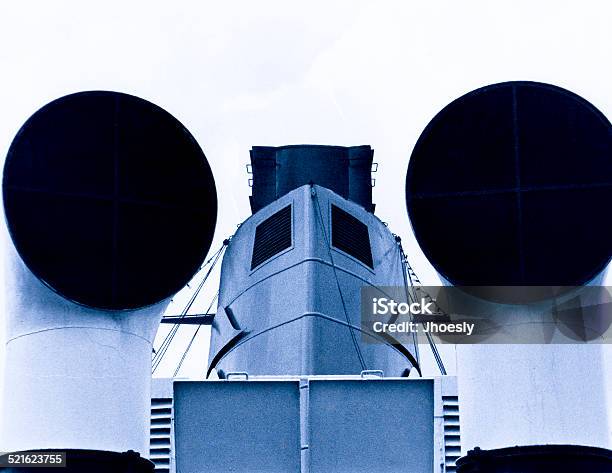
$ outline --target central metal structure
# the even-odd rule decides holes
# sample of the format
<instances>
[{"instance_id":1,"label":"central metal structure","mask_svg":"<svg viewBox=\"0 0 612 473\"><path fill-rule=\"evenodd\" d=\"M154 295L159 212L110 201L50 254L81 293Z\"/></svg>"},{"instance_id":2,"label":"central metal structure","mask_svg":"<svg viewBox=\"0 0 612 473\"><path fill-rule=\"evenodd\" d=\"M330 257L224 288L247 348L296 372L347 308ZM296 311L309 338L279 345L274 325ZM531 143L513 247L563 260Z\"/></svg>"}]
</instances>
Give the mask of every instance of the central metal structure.
<instances>
[{"instance_id":1,"label":"central metal structure","mask_svg":"<svg viewBox=\"0 0 612 473\"><path fill-rule=\"evenodd\" d=\"M253 175L252 217L242 223L227 248L222 267L218 309L212 327L209 370L216 369L222 379L227 372L247 372L251 375L354 375L369 369L383 370L387 376L407 376L416 365L414 347L405 347L393 340L361 329L360 322L361 287L402 286L405 282L403 261L395 236L372 212L371 183L372 149L367 146L352 147L312 146L304 145L275 148L255 147L251 152Z\"/></svg>"}]
</instances>

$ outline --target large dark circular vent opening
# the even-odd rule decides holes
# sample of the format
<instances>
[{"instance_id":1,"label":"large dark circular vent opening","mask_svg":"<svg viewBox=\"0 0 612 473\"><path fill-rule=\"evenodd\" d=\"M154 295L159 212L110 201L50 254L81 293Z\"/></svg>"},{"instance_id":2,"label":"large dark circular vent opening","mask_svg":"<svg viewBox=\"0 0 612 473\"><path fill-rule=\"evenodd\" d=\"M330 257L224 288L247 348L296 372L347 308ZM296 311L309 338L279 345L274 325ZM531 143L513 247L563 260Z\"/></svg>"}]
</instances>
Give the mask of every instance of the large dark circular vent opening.
<instances>
[{"instance_id":1,"label":"large dark circular vent opening","mask_svg":"<svg viewBox=\"0 0 612 473\"><path fill-rule=\"evenodd\" d=\"M184 126L163 109L142 99L122 93L95 91L74 94L55 100L38 111L24 124L11 145L4 168L3 183L4 207L10 234L21 257L34 274L58 293L75 302L102 309L132 309L152 304L168 298L183 287L198 269L210 247L216 222L217 202L213 176L202 150Z\"/></svg>"},{"instance_id":2,"label":"large dark circular vent opening","mask_svg":"<svg viewBox=\"0 0 612 473\"><path fill-rule=\"evenodd\" d=\"M406 183L407 208L416 237L424 252L438 272L453 284L464 286L577 286L588 282L605 268L612 256L612 221L610 214L612 199L612 127L603 114L582 98L566 90L551 85L529 82L508 82L485 87L467 94L448 105L430 122L420 137L411 156Z\"/></svg>"}]
</instances>

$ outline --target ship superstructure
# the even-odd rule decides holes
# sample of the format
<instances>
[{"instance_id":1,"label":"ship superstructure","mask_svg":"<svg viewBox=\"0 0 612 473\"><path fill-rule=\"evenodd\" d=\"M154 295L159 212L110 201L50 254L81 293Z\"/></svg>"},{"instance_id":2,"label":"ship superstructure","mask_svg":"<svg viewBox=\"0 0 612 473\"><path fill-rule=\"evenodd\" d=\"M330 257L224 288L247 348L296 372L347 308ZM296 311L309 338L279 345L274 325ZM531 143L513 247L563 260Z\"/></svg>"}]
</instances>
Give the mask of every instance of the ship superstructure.
<instances>
[{"instance_id":1,"label":"ship superstructure","mask_svg":"<svg viewBox=\"0 0 612 473\"><path fill-rule=\"evenodd\" d=\"M372 212L370 177L373 153L369 147L288 146L280 148L256 148L252 149L254 215L241 224L228 246L223 260L218 308L212 327L209 371L216 368L218 373L241 371L254 375L346 375L372 369L382 370L387 376L406 377L417 364L414 346L405 346L363 329L360 322L361 291L363 287L403 286L405 275L404 261L396 238ZM264 196L273 193L267 204Z\"/></svg>"},{"instance_id":2,"label":"ship superstructure","mask_svg":"<svg viewBox=\"0 0 612 473\"><path fill-rule=\"evenodd\" d=\"M432 336L426 337L443 376L427 376L419 362L418 341L377 332L363 323L364 292L382 297L394 286L410 300L418 283L398 238L374 213L371 183L373 151L369 146L256 146L251 149L252 214L213 256L208 255L216 222L217 200L212 172L198 143L178 121L157 106L133 96L111 92L85 92L58 99L35 113L17 134L4 166L3 198L9 236L6 315L8 330L1 450L67 451L67 471L276 472L422 472L611 471L608 380L610 368L597 341L605 340L610 299L587 300L585 288L602 282L611 257L612 225L599 211L612 201L612 127L603 114L577 95L547 84L511 82L481 88L448 105L425 129L410 159L406 187L407 207L415 237L447 286L456 285L459 308L485 312L493 332L478 332L480 342L457 346L457 378L447 375ZM209 360L204 379L157 381L151 403L151 354L158 322L212 324ZM171 298L201 270L206 271L223 257L216 313L161 318ZM494 343L499 332L514 337L518 343ZM569 300L578 321L561 318ZM165 342L152 359L155 368L170 344ZM540 336L542 343L524 342L526 334ZM440 313L451 322L461 311ZM508 295L531 296L520 304ZM460 453L483 446L457 461ZM575 341L577 326L585 337ZM597 230L583 225L597 220Z\"/></svg>"}]
</instances>

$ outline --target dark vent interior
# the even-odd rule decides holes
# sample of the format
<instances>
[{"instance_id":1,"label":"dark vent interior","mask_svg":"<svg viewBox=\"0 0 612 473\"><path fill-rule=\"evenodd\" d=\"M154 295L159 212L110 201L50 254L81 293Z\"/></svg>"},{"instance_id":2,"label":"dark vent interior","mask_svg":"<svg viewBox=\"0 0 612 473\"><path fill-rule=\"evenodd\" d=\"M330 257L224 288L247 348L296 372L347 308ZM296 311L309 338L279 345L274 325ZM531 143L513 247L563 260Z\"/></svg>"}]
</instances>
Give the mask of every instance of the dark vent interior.
<instances>
[{"instance_id":1,"label":"dark vent interior","mask_svg":"<svg viewBox=\"0 0 612 473\"><path fill-rule=\"evenodd\" d=\"M373 269L373 263L368 228L364 223L338 207L332 204L332 246L354 257L369 267Z\"/></svg>"},{"instance_id":2,"label":"dark vent interior","mask_svg":"<svg viewBox=\"0 0 612 473\"><path fill-rule=\"evenodd\" d=\"M464 95L447 106L431 121L420 137L411 156L406 183L407 206L415 236L428 259L445 279L458 286L574 286L586 284L603 271L612 258L612 219L604 216L612 201L612 126L605 116L592 105L569 91L547 84L528 82L510 82L487 86ZM443 226L454 230L444 232Z\"/></svg>"},{"instance_id":3,"label":"dark vent interior","mask_svg":"<svg viewBox=\"0 0 612 473\"><path fill-rule=\"evenodd\" d=\"M217 199L213 175L201 148L186 128L165 110L138 97L111 91L88 91L62 97L42 107L21 128L12 143L4 166L2 190L5 214L10 235L21 258L34 275L66 299L91 307L108 310L136 309L165 300L183 288L200 268L212 242L217 214Z\"/></svg>"},{"instance_id":4,"label":"dark vent interior","mask_svg":"<svg viewBox=\"0 0 612 473\"><path fill-rule=\"evenodd\" d=\"M256 228L254 245L251 265L251 269L255 268L282 251L291 247L292 243L291 206L289 205L262 222Z\"/></svg>"}]
</instances>

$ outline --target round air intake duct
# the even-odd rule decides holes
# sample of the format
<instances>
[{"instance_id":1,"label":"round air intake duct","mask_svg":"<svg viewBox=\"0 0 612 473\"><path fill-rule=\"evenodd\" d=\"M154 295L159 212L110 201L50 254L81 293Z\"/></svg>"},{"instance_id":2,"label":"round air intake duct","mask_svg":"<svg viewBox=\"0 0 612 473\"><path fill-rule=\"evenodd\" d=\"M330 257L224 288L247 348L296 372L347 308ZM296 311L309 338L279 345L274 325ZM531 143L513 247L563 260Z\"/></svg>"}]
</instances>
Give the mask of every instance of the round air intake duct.
<instances>
[{"instance_id":1,"label":"round air intake duct","mask_svg":"<svg viewBox=\"0 0 612 473\"><path fill-rule=\"evenodd\" d=\"M55 100L39 110L24 124L11 145L4 168L3 185L4 207L10 235L20 255L30 270L48 286L69 300L88 306L103 309L133 309L157 303L171 296L183 287L196 272L208 251L213 237L217 207L215 186L211 170L199 145L182 124L164 110L142 99L122 93L97 91L77 93Z\"/></svg>"},{"instance_id":2,"label":"round air intake duct","mask_svg":"<svg viewBox=\"0 0 612 473\"><path fill-rule=\"evenodd\" d=\"M598 414L606 410L606 356L603 345L583 341L597 341L610 324L604 317L608 292L575 287L599 284L612 255L612 220L608 217L612 196L612 125L591 103L571 92L552 85L533 82L507 82L479 88L453 101L435 116L422 133L411 155L406 183L407 209L416 238L432 265L446 281L465 290L452 292L451 316L476 321L475 336L462 339L457 346L456 359L461 415L462 447L495 449L511 445L580 444L606 447L609 443L608 419ZM529 453L553 466L552 456L573 455L569 446L566 451L499 451L500 465ZM480 468L485 458L468 456L461 471L554 471L554 466L542 470L517 467ZM586 466L572 471L592 471Z\"/></svg>"},{"instance_id":3,"label":"round air intake duct","mask_svg":"<svg viewBox=\"0 0 612 473\"><path fill-rule=\"evenodd\" d=\"M506 82L481 88L458 98L437 114L422 133L411 156L406 182L406 202L413 230L422 249L439 274L452 284L460 286L578 286L589 282L607 266L612 254L612 220L607 216L612 198L612 127L604 115L588 102L572 92L547 84L531 82Z\"/></svg>"},{"instance_id":4,"label":"round air intake duct","mask_svg":"<svg viewBox=\"0 0 612 473\"><path fill-rule=\"evenodd\" d=\"M4 166L3 185L4 208L8 231L14 245L6 245L6 359L4 403L0 425L0 444L5 452L43 449L118 452L132 450L148 457L149 445L151 362L152 343L162 315L172 296L188 282L203 263L212 241L217 211L217 201L213 176L202 150L187 129L169 113L145 100L118 92L94 91L67 95L44 106L23 125L12 143ZM75 471L93 471L84 459ZM143 464L128 471L145 471L149 462Z\"/></svg>"}]
</instances>

